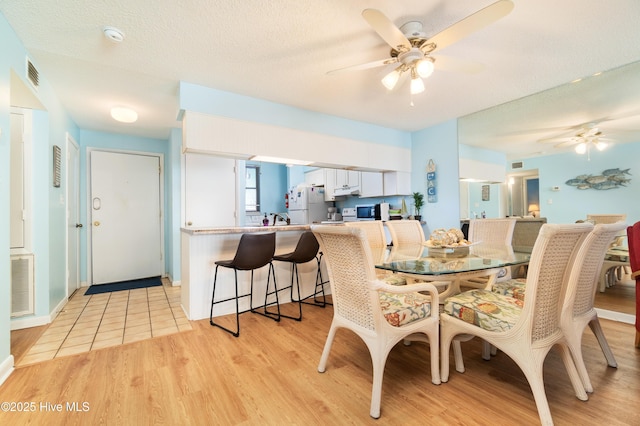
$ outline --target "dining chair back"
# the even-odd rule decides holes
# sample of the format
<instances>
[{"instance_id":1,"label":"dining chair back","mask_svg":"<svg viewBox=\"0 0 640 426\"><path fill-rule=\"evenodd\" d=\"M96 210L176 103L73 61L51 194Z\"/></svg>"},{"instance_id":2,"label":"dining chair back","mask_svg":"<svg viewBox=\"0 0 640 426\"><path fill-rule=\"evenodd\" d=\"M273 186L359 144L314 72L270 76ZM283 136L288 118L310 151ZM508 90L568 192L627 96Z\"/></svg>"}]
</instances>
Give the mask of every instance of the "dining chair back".
<instances>
[{"instance_id":1,"label":"dining chair back","mask_svg":"<svg viewBox=\"0 0 640 426\"><path fill-rule=\"evenodd\" d=\"M439 354L438 347L439 338L438 317L438 294L436 289L431 283L423 283L409 286L392 286L377 278L369 245L365 231L356 227L321 225L312 225L312 229L318 240L326 262L334 305L332 322L317 370L322 373L326 370L328 358L337 330L343 328L350 330L363 340L367 347L371 356L373 368L373 379L370 410L370 416L374 418L380 417L382 382L386 360L394 346L408 336L422 336L422 341L428 342L430 349L432 383L440 384ZM416 350L421 346L415 345Z\"/></svg>"},{"instance_id":2,"label":"dining chair back","mask_svg":"<svg viewBox=\"0 0 640 426\"><path fill-rule=\"evenodd\" d=\"M346 226L362 229L365 233L373 258L374 264L384 263L389 255L389 250L387 247L387 240L384 228L383 222L378 220L372 221L361 221L345 222ZM396 285L407 285L406 278L394 273L382 270L376 270L377 277L384 280L389 284Z\"/></svg>"},{"instance_id":3,"label":"dining chair back","mask_svg":"<svg viewBox=\"0 0 640 426\"><path fill-rule=\"evenodd\" d=\"M562 302L576 255L593 226L589 223L563 225L557 224L546 224L542 226L531 255L524 302L483 289L471 290L448 298L444 305L444 311L441 315L441 379L446 382L449 377L449 351L453 339L468 336L479 337L504 352L521 368L531 387L542 424L549 425L553 423L544 387L543 372L544 360L553 345L560 346L562 358L577 397L582 400L588 399L575 365L560 323ZM456 370L463 372L462 357L454 351Z\"/></svg>"},{"instance_id":4,"label":"dining chair back","mask_svg":"<svg viewBox=\"0 0 640 426\"><path fill-rule=\"evenodd\" d=\"M473 243L481 243L489 246L496 245L502 247L511 247L513 235L516 223L516 218L502 218L500 219L471 219L469 227L468 240ZM487 277L478 277L463 281L460 285L468 287L481 288L485 288L491 280ZM510 266L509 268L502 268L496 275L495 280L500 281L510 279L512 275Z\"/></svg>"},{"instance_id":5,"label":"dining chair back","mask_svg":"<svg viewBox=\"0 0 640 426\"><path fill-rule=\"evenodd\" d=\"M389 230L393 246L400 246L408 244L422 244L425 240L424 232L420 221L414 220L393 220L391 221L387 221L386 224Z\"/></svg>"},{"instance_id":6,"label":"dining chair back","mask_svg":"<svg viewBox=\"0 0 640 426\"><path fill-rule=\"evenodd\" d=\"M640 347L640 222L636 222L635 224L627 228L627 235L629 251L629 258L631 270L631 279L636 280L636 313L635 326L636 330L635 345L636 347Z\"/></svg>"}]
</instances>

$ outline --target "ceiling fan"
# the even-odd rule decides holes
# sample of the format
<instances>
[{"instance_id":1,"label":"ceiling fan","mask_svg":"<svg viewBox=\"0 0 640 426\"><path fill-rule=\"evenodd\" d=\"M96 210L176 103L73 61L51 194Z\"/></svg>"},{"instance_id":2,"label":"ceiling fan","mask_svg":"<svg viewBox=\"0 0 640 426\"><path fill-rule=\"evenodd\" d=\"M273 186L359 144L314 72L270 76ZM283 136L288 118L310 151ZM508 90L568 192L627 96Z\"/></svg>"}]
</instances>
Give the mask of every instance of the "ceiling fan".
<instances>
[{"instance_id":1,"label":"ceiling fan","mask_svg":"<svg viewBox=\"0 0 640 426\"><path fill-rule=\"evenodd\" d=\"M500 0L465 18L430 38L422 30L422 23L415 21L408 22L399 28L379 10L373 9L366 9L362 12L362 16L368 23L391 48L390 57L385 59L330 71L329 74L345 71L362 70L386 65L397 64L392 71L382 79L382 84L389 90L393 90L404 73L411 76L410 94L418 94L425 90L423 79L430 76L435 68L472 73L481 71L483 65L458 59L431 55L439 50L452 44L500 19L510 13L514 6L512 0Z\"/></svg>"},{"instance_id":2,"label":"ceiling fan","mask_svg":"<svg viewBox=\"0 0 640 426\"><path fill-rule=\"evenodd\" d=\"M597 127L595 123L588 123L572 136L560 138L550 138L540 139L539 142L548 143L557 143L553 146L560 148L575 145L575 151L579 154L587 154L590 160L590 152L592 147L600 151L604 150L614 140L612 139L606 138L602 131Z\"/></svg>"}]
</instances>

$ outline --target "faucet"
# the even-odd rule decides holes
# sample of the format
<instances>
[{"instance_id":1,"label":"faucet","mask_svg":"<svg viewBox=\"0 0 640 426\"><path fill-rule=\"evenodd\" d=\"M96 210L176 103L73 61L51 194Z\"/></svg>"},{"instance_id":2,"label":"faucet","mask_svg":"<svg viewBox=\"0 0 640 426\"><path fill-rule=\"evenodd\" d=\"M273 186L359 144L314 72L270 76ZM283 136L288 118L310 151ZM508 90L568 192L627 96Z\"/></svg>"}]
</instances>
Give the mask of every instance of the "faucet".
<instances>
[{"instance_id":1,"label":"faucet","mask_svg":"<svg viewBox=\"0 0 640 426\"><path fill-rule=\"evenodd\" d=\"M287 225L291 224L290 223L290 219L287 213L273 213L273 225L271 226L275 226L277 221L279 220L282 221L286 221Z\"/></svg>"}]
</instances>

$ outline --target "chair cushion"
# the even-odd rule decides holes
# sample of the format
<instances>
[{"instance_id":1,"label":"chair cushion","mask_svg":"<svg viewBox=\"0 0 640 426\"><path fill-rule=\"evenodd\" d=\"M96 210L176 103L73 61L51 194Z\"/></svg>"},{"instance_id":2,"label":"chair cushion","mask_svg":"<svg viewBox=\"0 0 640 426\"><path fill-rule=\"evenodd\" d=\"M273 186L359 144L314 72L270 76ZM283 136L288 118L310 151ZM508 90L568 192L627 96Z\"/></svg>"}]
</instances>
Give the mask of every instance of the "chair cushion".
<instances>
[{"instance_id":1,"label":"chair cushion","mask_svg":"<svg viewBox=\"0 0 640 426\"><path fill-rule=\"evenodd\" d=\"M505 331L510 329L517 322L522 310L523 302L515 298L505 296L486 290L470 290L448 298L445 300L444 309L444 313L460 319L466 322L480 327L489 331Z\"/></svg>"},{"instance_id":2,"label":"chair cushion","mask_svg":"<svg viewBox=\"0 0 640 426\"><path fill-rule=\"evenodd\" d=\"M416 292L399 294L384 292L379 292L379 297L381 309L384 316L388 323L393 326L398 327L405 325L417 320L429 317L431 313L431 302L429 297Z\"/></svg>"},{"instance_id":3,"label":"chair cushion","mask_svg":"<svg viewBox=\"0 0 640 426\"><path fill-rule=\"evenodd\" d=\"M390 285L401 286L407 285L407 279L397 274L387 274L389 275L384 275L382 278L384 282Z\"/></svg>"},{"instance_id":4,"label":"chair cushion","mask_svg":"<svg viewBox=\"0 0 640 426\"><path fill-rule=\"evenodd\" d=\"M524 297L526 285L526 278L517 278L499 282L494 283L492 290L494 292L502 295L511 297L519 300L524 301Z\"/></svg>"}]
</instances>

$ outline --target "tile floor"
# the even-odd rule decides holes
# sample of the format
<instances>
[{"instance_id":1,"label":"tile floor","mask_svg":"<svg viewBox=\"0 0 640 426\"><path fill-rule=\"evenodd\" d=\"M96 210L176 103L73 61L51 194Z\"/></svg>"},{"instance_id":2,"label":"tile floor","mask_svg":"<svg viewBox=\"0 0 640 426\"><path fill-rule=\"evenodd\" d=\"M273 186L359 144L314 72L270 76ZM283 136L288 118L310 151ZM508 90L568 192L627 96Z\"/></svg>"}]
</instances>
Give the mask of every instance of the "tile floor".
<instances>
[{"instance_id":1,"label":"tile floor","mask_svg":"<svg viewBox=\"0 0 640 426\"><path fill-rule=\"evenodd\" d=\"M62 356L76 354L193 329L180 306L180 287L172 287L164 278L162 286L84 296L87 287L80 288L72 297L63 309L38 340L16 365L24 365L47 360Z\"/></svg>"}]
</instances>

